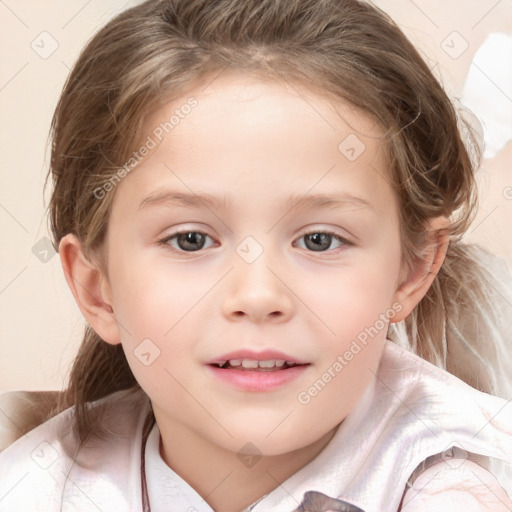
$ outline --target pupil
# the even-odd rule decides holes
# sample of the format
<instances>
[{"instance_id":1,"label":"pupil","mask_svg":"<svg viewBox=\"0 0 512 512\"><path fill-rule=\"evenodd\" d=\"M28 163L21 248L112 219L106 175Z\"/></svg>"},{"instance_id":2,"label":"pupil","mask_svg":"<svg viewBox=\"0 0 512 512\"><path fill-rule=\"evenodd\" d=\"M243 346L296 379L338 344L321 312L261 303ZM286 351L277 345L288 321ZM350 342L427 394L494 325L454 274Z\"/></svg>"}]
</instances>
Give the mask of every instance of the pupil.
<instances>
[{"instance_id":1,"label":"pupil","mask_svg":"<svg viewBox=\"0 0 512 512\"><path fill-rule=\"evenodd\" d=\"M323 233L314 233L306 236L306 246L310 249L314 251L321 251L326 249L330 246L331 240L331 235ZM308 241L313 241L313 244L311 245L308 244Z\"/></svg>"},{"instance_id":2,"label":"pupil","mask_svg":"<svg viewBox=\"0 0 512 512\"><path fill-rule=\"evenodd\" d=\"M183 234L179 235L178 241L181 249L186 250L186 249L193 250L197 250L201 248L204 243L204 236L200 233L193 232L183 233ZM196 246L199 245L199 247Z\"/></svg>"}]
</instances>

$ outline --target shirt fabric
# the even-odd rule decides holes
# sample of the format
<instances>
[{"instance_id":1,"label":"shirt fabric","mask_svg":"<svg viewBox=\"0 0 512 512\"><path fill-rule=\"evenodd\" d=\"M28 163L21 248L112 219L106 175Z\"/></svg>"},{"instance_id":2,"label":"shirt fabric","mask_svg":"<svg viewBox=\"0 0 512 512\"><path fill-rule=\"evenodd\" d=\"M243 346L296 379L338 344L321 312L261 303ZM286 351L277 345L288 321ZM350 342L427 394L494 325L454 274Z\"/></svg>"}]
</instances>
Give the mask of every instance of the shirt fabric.
<instances>
[{"instance_id":1,"label":"shirt fabric","mask_svg":"<svg viewBox=\"0 0 512 512\"><path fill-rule=\"evenodd\" d=\"M397 512L412 473L430 460L443 460L456 471L466 458L482 461L510 496L512 492L512 404L506 400L477 391L455 377L387 340L378 370L371 384L355 408L340 425L330 442L313 460L271 492L248 508L252 512L291 512L301 510L328 511ZM101 415L101 424L109 435L91 438L79 450L71 432L72 410L66 410L33 430L0 453L0 512L17 511L141 511L141 455L143 427L151 410L149 399L141 390L129 390L113 394L92 404L93 411ZM164 463L159 452L160 435L156 424L148 435L144 459L151 512L168 510L188 512L213 512L211 508L191 486ZM444 510L454 510L449 502Z\"/></svg>"}]
</instances>

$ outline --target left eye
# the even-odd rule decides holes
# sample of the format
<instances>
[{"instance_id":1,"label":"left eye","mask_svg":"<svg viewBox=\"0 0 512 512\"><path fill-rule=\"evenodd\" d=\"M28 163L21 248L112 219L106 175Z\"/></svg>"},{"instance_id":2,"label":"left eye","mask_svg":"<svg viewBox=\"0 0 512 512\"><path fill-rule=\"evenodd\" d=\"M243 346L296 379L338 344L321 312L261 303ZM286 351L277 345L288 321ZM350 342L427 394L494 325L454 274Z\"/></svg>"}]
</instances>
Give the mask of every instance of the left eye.
<instances>
[{"instance_id":1,"label":"left eye","mask_svg":"<svg viewBox=\"0 0 512 512\"><path fill-rule=\"evenodd\" d=\"M339 247L343 245L349 245L349 242L338 235L334 233L330 232L313 232L311 233L307 233L301 236L298 240L304 239L305 243L304 242L305 248L315 252L324 252L330 248L332 249L331 244L336 241L339 245L333 248Z\"/></svg>"},{"instance_id":2,"label":"left eye","mask_svg":"<svg viewBox=\"0 0 512 512\"><path fill-rule=\"evenodd\" d=\"M177 233L169 237L162 241L162 243L170 245L175 249L187 252L194 252L205 248L205 239L210 238L206 233L191 231ZM175 241L178 246L177 247L172 243L170 242Z\"/></svg>"}]
</instances>

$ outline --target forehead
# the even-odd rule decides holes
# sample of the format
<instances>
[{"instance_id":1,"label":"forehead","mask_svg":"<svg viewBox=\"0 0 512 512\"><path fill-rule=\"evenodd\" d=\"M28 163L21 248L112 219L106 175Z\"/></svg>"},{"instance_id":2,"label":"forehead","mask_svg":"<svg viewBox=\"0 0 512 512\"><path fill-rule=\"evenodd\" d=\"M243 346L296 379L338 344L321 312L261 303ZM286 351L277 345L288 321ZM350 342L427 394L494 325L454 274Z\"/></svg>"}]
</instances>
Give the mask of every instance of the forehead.
<instances>
[{"instance_id":1,"label":"forehead","mask_svg":"<svg viewBox=\"0 0 512 512\"><path fill-rule=\"evenodd\" d=\"M364 180L367 188L375 188L376 181L387 181L387 160L384 149L383 131L375 120L344 100L329 97L319 91L293 82L270 80L251 75L226 73L205 80L151 114L145 121L142 132L142 140L154 139L155 146L119 188L125 187L130 182L138 194L149 194L159 183L173 181L183 189L186 183L179 183L176 176L186 176L187 183L196 185L200 182L223 190L252 187L261 191L262 180L267 191L286 185L292 195L304 194L308 188L315 186L315 192L325 193L335 180L349 187Z\"/></svg>"},{"instance_id":2,"label":"forehead","mask_svg":"<svg viewBox=\"0 0 512 512\"><path fill-rule=\"evenodd\" d=\"M205 142L214 135L216 140L226 135L233 140L241 138L249 132L259 131L260 138L281 130L281 135L296 134L306 135L313 141L331 134L335 143L339 138L339 131L345 129L357 135L383 140L383 131L377 122L369 115L343 99L321 90L318 86L307 85L289 80L264 78L254 73L244 74L233 72L224 72L219 75L203 77L201 81L180 97L176 98L154 113L146 120L143 130L144 134L153 132L160 124L171 118L173 112L178 113L193 98L199 106L189 115L180 116L180 121L171 129L174 138L191 136L198 137L205 136Z\"/></svg>"}]
</instances>

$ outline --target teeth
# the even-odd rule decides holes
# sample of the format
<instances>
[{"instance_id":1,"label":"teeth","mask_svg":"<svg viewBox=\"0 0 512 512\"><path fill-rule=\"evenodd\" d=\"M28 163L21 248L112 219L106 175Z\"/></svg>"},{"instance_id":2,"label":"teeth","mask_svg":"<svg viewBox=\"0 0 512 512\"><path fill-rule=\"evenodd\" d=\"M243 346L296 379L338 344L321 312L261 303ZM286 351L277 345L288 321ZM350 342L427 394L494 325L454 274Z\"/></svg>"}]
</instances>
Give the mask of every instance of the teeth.
<instances>
[{"instance_id":1,"label":"teeth","mask_svg":"<svg viewBox=\"0 0 512 512\"><path fill-rule=\"evenodd\" d=\"M248 369L263 368L272 368L276 367L281 368L286 364L289 366L293 366L297 364L291 361L279 360L267 360L261 361L245 359L233 359L228 361L220 361L217 363L221 368L228 362L230 366L235 367L241 366Z\"/></svg>"},{"instance_id":2,"label":"teeth","mask_svg":"<svg viewBox=\"0 0 512 512\"><path fill-rule=\"evenodd\" d=\"M258 361L254 360L242 360L242 366L245 368L257 368L258 366Z\"/></svg>"}]
</instances>

